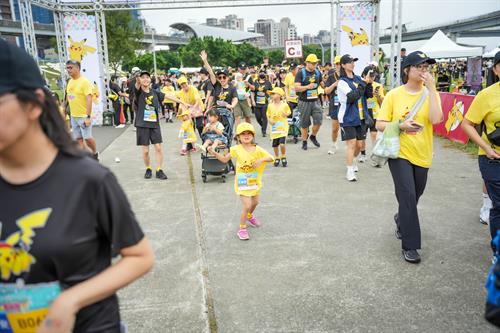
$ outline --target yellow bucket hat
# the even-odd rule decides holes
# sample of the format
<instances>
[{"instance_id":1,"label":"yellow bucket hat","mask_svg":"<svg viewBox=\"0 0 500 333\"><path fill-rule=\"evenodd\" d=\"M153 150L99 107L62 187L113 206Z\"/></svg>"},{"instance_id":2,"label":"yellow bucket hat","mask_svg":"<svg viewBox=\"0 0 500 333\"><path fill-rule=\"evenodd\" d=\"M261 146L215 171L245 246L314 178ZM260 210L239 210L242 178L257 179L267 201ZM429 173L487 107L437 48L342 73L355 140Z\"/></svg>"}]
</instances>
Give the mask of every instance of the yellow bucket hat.
<instances>
[{"instance_id":1,"label":"yellow bucket hat","mask_svg":"<svg viewBox=\"0 0 500 333\"><path fill-rule=\"evenodd\" d=\"M187 78L184 76L180 77L177 81L177 83L179 86L184 83L188 83Z\"/></svg>"},{"instance_id":2,"label":"yellow bucket hat","mask_svg":"<svg viewBox=\"0 0 500 333\"><path fill-rule=\"evenodd\" d=\"M281 96L282 97L286 96L285 95L285 93L283 89L279 87L277 87L273 88L271 91L267 92L271 95L274 94L277 94Z\"/></svg>"},{"instance_id":3,"label":"yellow bucket hat","mask_svg":"<svg viewBox=\"0 0 500 333\"><path fill-rule=\"evenodd\" d=\"M305 62L316 63L320 62L319 61L319 60L315 54L309 54L306 59Z\"/></svg>"},{"instance_id":4,"label":"yellow bucket hat","mask_svg":"<svg viewBox=\"0 0 500 333\"><path fill-rule=\"evenodd\" d=\"M251 132L254 136L255 134L255 129L252 124L245 122L238 124L236 131L236 135L239 135L244 132L247 131Z\"/></svg>"}]
</instances>

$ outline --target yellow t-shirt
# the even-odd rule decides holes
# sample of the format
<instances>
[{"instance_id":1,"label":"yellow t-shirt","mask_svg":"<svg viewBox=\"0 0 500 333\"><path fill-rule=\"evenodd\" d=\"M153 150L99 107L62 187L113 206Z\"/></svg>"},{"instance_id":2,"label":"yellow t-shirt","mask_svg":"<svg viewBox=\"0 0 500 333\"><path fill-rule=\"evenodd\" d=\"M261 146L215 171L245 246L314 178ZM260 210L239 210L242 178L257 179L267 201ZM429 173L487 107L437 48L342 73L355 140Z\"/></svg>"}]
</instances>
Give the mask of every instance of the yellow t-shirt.
<instances>
[{"instance_id":1,"label":"yellow t-shirt","mask_svg":"<svg viewBox=\"0 0 500 333\"><path fill-rule=\"evenodd\" d=\"M496 129L495 124L496 122L500 127L500 81L483 90L475 97L466 114L465 118L478 125L484 121L486 128L486 132L483 130L482 139L489 144L491 144L487 138L486 133L491 133ZM485 151L481 148L479 148L479 155L485 155ZM495 147L497 151L500 151L500 147Z\"/></svg>"},{"instance_id":2,"label":"yellow t-shirt","mask_svg":"<svg viewBox=\"0 0 500 333\"><path fill-rule=\"evenodd\" d=\"M181 138L183 139L183 143L187 144L188 143L193 143L197 141L197 139L194 128L193 123L191 119L182 122L181 125Z\"/></svg>"},{"instance_id":3,"label":"yellow t-shirt","mask_svg":"<svg viewBox=\"0 0 500 333\"><path fill-rule=\"evenodd\" d=\"M269 153L259 146L255 146L255 150L252 152L247 151L242 145L237 145L230 148L231 158L236 159L235 193L239 195L250 197L258 195L262 187L262 176L267 163L262 163L257 169L253 168L253 164L256 160L269 157L274 158Z\"/></svg>"},{"instance_id":4,"label":"yellow t-shirt","mask_svg":"<svg viewBox=\"0 0 500 333\"><path fill-rule=\"evenodd\" d=\"M171 95L176 95L175 90L176 89L172 86L163 86L161 89L161 90L164 94ZM176 104L175 102L169 99L165 99L163 102L163 104Z\"/></svg>"},{"instance_id":5,"label":"yellow t-shirt","mask_svg":"<svg viewBox=\"0 0 500 333\"><path fill-rule=\"evenodd\" d=\"M433 127L429 119L429 98L428 96L413 120L423 125L423 129L415 134L408 134L402 131L400 135L400 151L399 158L405 159L415 165L426 168L430 167L432 163L433 139ZM424 90L415 94L409 93L403 85L388 92L378 113L378 119L384 121L392 122L393 121L403 121L420 97Z\"/></svg>"},{"instance_id":6,"label":"yellow t-shirt","mask_svg":"<svg viewBox=\"0 0 500 333\"><path fill-rule=\"evenodd\" d=\"M293 73L290 72L286 75L284 83L286 85L285 86L288 90L290 98L286 101L294 103L298 103L298 97L295 90L295 75L294 77Z\"/></svg>"},{"instance_id":7,"label":"yellow t-shirt","mask_svg":"<svg viewBox=\"0 0 500 333\"><path fill-rule=\"evenodd\" d=\"M379 109L380 111L380 106L376 97L374 96L371 98L367 98L367 105L369 110L370 108L373 112L373 119L377 119ZM380 96L383 99L385 95L383 86L379 83L375 82L372 83L373 88L373 92L378 86Z\"/></svg>"},{"instance_id":8,"label":"yellow t-shirt","mask_svg":"<svg viewBox=\"0 0 500 333\"><path fill-rule=\"evenodd\" d=\"M70 79L66 89L67 93L67 97L69 104L71 116L75 118L82 118L87 116L87 96L92 95L93 91L92 85L88 79L82 76L77 79Z\"/></svg>"},{"instance_id":9,"label":"yellow t-shirt","mask_svg":"<svg viewBox=\"0 0 500 333\"><path fill-rule=\"evenodd\" d=\"M269 121L275 124L268 123L271 129L271 137L270 135L271 140L287 136L289 128L288 121L288 116L291 112L290 108L287 103L283 102L277 105L272 101L268 106L266 114Z\"/></svg>"},{"instance_id":10,"label":"yellow t-shirt","mask_svg":"<svg viewBox=\"0 0 500 333\"><path fill-rule=\"evenodd\" d=\"M204 107L204 104L203 104L201 99L197 88L193 86L188 86L188 91L186 92L182 89L177 92L176 94L179 99L188 104L193 105L197 105L202 108L203 111Z\"/></svg>"}]
</instances>

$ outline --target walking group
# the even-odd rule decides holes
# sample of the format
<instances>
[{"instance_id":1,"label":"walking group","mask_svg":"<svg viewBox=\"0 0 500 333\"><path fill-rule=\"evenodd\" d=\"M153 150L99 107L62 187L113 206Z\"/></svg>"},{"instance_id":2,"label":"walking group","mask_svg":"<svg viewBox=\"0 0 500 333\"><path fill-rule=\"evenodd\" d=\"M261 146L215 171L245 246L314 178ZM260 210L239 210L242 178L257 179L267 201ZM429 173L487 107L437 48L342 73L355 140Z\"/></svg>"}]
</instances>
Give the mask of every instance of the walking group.
<instances>
[{"instance_id":1,"label":"walking group","mask_svg":"<svg viewBox=\"0 0 500 333\"><path fill-rule=\"evenodd\" d=\"M211 67L208 53L201 51L202 69L193 76L175 74L157 81L148 71L135 68L128 79L126 92L115 80L111 88L118 97L131 105L129 119L134 121L137 146L141 147L146 178L168 179L163 167L161 119L168 123L179 122L179 154L183 156L198 152L202 154L204 174L224 175L234 170L234 190L242 205L237 235L242 241L251 239L247 226L259 228L264 224L256 215L266 166L293 168L294 164L287 155L287 139L301 142L302 154L309 154L309 143L319 148L318 134L323 124L324 112L332 122L330 156L338 153L338 135L346 146L346 179L350 182L358 181L359 163L371 162L374 167L383 167L377 152L367 153L367 133L375 147L391 132L396 132L399 144L397 155L387 161L393 180L398 209L394 216L396 238L401 241L403 259L411 263L420 263L421 235L417 205L425 190L433 156L433 125L443 121L443 112L431 68L437 62L420 51L409 53L402 61L403 84L385 94L377 63L370 63L357 76L354 70L358 59L348 54L335 57L334 64L320 68L318 59L313 53L307 56L303 64L291 62L272 67L266 58L260 66L250 66L241 61L236 69ZM69 111L71 134L55 98L47 88L33 59L21 49L0 39L0 60L9 74L0 76L0 213L2 238L1 293L14 293L20 297L39 296L37 306L46 310L38 332L118 332L122 329L116 292L149 271L155 262L152 248L137 221L124 192L111 172L87 156L99 158L92 134L92 95L90 83L80 72L80 63L68 60L66 68L70 76L63 103ZM488 221L493 240L500 227L500 84L496 82L478 94L465 117L462 128L479 147L479 166L491 204ZM273 154L255 143L259 135L270 140ZM500 73L500 51L495 57L493 68L498 80ZM156 165L153 169L150 156L150 144L154 148ZM111 266L111 259L119 254L121 258ZM254 116L260 128L256 129L251 122Z\"/></svg>"}]
</instances>

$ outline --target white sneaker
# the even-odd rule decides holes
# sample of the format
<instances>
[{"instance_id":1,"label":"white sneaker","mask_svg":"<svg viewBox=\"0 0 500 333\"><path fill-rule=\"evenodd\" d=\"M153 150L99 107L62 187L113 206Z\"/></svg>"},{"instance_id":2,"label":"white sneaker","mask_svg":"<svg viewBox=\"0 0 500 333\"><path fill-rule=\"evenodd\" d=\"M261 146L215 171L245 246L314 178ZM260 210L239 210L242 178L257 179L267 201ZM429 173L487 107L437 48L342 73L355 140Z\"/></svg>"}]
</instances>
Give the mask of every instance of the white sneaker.
<instances>
[{"instance_id":1,"label":"white sneaker","mask_svg":"<svg viewBox=\"0 0 500 333\"><path fill-rule=\"evenodd\" d=\"M481 223L486 225L489 224L490 210L492 208L485 206L487 205L483 205L480 210L479 218Z\"/></svg>"},{"instance_id":2,"label":"white sneaker","mask_svg":"<svg viewBox=\"0 0 500 333\"><path fill-rule=\"evenodd\" d=\"M358 165L354 165L353 167L353 171L355 172L359 172L359 170Z\"/></svg>"},{"instance_id":3,"label":"white sneaker","mask_svg":"<svg viewBox=\"0 0 500 333\"><path fill-rule=\"evenodd\" d=\"M348 167L347 169L346 178L347 180L352 182L357 181L357 178L354 169Z\"/></svg>"},{"instance_id":4,"label":"white sneaker","mask_svg":"<svg viewBox=\"0 0 500 333\"><path fill-rule=\"evenodd\" d=\"M336 143L333 143L331 148L328 152L329 155L334 155L337 151L337 147Z\"/></svg>"},{"instance_id":5,"label":"white sneaker","mask_svg":"<svg viewBox=\"0 0 500 333\"><path fill-rule=\"evenodd\" d=\"M364 163L367 159L366 155L360 154L358 158L357 159L359 163Z\"/></svg>"},{"instance_id":6,"label":"white sneaker","mask_svg":"<svg viewBox=\"0 0 500 333\"><path fill-rule=\"evenodd\" d=\"M135 127L132 129L135 133L137 130L137 128Z\"/></svg>"}]
</instances>

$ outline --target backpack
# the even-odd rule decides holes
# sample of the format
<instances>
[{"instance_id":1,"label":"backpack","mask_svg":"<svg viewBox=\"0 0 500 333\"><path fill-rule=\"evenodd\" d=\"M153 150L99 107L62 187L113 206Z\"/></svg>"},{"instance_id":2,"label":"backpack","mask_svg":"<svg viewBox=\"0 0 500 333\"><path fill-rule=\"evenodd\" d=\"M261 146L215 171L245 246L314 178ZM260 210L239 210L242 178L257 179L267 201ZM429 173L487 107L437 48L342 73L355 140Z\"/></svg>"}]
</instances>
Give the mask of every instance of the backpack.
<instances>
[{"instance_id":1,"label":"backpack","mask_svg":"<svg viewBox=\"0 0 500 333\"><path fill-rule=\"evenodd\" d=\"M305 67L304 66L301 70L302 80L302 84L306 83L306 77L307 75ZM321 81L321 72L316 67L315 72L316 76L316 80L318 84L318 86Z\"/></svg>"}]
</instances>

